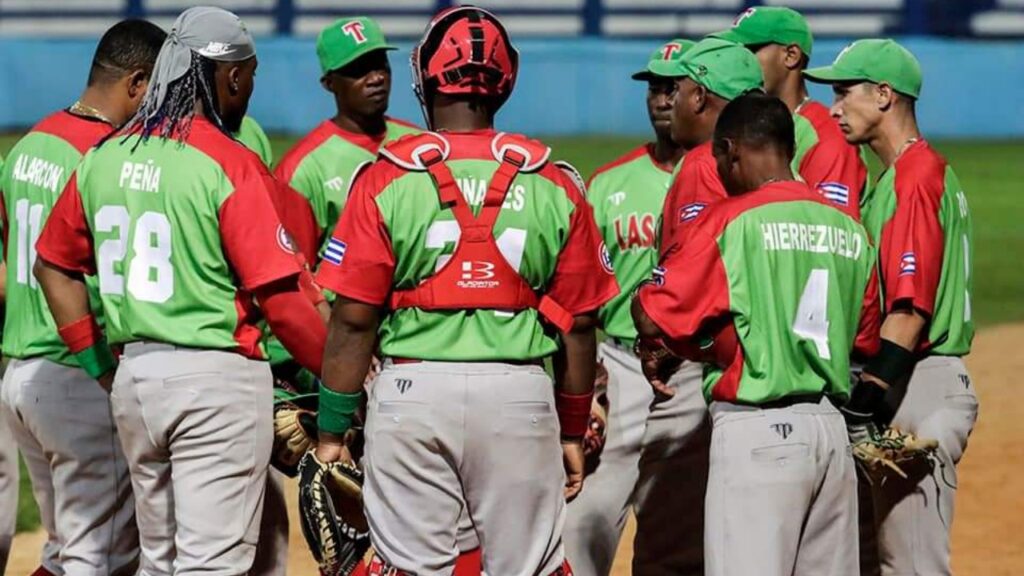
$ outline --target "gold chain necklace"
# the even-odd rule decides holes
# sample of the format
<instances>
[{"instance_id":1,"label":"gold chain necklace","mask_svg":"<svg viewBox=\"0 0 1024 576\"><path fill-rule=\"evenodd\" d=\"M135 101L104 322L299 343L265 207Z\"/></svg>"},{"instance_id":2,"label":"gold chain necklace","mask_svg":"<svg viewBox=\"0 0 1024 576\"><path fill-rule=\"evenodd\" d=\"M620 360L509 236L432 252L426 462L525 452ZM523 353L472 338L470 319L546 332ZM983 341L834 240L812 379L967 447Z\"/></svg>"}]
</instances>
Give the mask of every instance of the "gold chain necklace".
<instances>
[{"instance_id":1,"label":"gold chain necklace","mask_svg":"<svg viewBox=\"0 0 1024 576\"><path fill-rule=\"evenodd\" d=\"M114 127L114 123L95 108L84 104L80 101L76 101L69 109L69 112L76 115L93 118L107 123Z\"/></svg>"}]
</instances>

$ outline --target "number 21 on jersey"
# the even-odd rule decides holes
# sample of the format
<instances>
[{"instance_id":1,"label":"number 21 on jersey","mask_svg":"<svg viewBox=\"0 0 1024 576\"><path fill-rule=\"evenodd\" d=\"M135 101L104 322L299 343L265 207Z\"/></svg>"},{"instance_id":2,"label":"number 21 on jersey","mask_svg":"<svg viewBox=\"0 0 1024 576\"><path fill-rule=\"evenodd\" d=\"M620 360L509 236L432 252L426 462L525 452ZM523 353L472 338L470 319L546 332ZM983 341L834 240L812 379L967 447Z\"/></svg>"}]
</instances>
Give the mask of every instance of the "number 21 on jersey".
<instances>
[{"instance_id":1,"label":"number 21 on jersey","mask_svg":"<svg viewBox=\"0 0 1024 576\"><path fill-rule=\"evenodd\" d=\"M96 213L94 222L96 232L110 233L114 236L103 241L97 251L98 275L101 294L124 295L126 290L136 300L155 303L163 303L170 299L174 290L174 271L170 261L172 250L170 222L164 214L150 211L145 212L133 223L126 207L115 205L105 205ZM124 261L128 255L128 237L132 239L132 252L128 267L127 278L122 274Z\"/></svg>"}]
</instances>

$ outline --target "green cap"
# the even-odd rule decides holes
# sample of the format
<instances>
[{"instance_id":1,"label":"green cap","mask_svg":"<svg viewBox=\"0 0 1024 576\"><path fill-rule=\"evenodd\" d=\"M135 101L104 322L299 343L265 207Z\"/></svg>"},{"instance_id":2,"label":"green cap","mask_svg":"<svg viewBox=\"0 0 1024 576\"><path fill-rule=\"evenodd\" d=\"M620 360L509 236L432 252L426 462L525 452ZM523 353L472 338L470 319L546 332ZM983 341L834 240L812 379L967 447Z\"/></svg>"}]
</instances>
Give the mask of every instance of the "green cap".
<instances>
[{"instance_id":1,"label":"green cap","mask_svg":"<svg viewBox=\"0 0 1024 576\"><path fill-rule=\"evenodd\" d=\"M323 74L343 67L358 58L371 51L381 49L394 51L395 47L387 44L379 24L369 17L352 17L339 19L322 30L317 39L316 48Z\"/></svg>"},{"instance_id":2,"label":"green cap","mask_svg":"<svg viewBox=\"0 0 1024 576\"><path fill-rule=\"evenodd\" d=\"M697 43L686 39L674 39L667 42L651 53L646 68L633 74L631 79L643 81L648 81L656 77L673 77L678 67L678 61L685 52Z\"/></svg>"},{"instance_id":3,"label":"green cap","mask_svg":"<svg viewBox=\"0 0 1024 576\"><path fill-rule=\"evenodd\" d=\"M728 41L715 38L704 38L686 51L671 70L664 72L654 72L656 76L675 77L687 77L720 97L731 100L747 92L763 88L763 74L757 58L748 50L741 45Z\"/></svg>"},{"instance_id":4,"label":"green cap","mask_svg":"<svg viewBox=\"0 0 1024 576\"><path fill-rule=\"evenodd\" d=\"M841 82L869 81L878 84L887 83L896 91L915 98L919 97L923 79L919 62L912 53L891 39L866 39L856 41L842 50L830 66L809 69L804 71L804 76L814 82L831 84Z\"/></svg>"},{"instance_id":5,"label":"green cap","mask_svg":"<svg viewBox=\"0 0 1024 576\"><path fill-rule=\"evenodd\" d=\"M747 46L768 44L797 45L809 58L813 45L813 37L804 15L787 7L757 7L748 9L737 16L731 29L709 35Z\"/></svg>"}]
</instances>

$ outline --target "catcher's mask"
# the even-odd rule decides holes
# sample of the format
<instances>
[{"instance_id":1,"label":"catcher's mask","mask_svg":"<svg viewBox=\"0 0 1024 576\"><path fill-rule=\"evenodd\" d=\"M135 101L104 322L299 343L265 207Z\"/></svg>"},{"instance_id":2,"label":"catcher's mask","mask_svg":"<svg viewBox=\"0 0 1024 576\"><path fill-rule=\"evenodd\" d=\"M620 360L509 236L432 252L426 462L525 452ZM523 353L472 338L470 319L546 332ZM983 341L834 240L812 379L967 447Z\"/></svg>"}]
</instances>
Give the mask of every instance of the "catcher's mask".
<instances>
[{"instance_id":1,"label":"catcher's mask","mask_svg":"<svg viewBox=\"0 0 1024 576\"><path fill-rule=\"evenodd\" d=\"M430 104L436 93L455 96L477 96L491 101L497 110L511 94L518 73L519 56L505 28L494 14L474 6L464 5L447 9L438 13L428 25L421 41L412 49L411 60L414 91L421 105L427 125L431 127Z\"/></svg>"}]
</instances>

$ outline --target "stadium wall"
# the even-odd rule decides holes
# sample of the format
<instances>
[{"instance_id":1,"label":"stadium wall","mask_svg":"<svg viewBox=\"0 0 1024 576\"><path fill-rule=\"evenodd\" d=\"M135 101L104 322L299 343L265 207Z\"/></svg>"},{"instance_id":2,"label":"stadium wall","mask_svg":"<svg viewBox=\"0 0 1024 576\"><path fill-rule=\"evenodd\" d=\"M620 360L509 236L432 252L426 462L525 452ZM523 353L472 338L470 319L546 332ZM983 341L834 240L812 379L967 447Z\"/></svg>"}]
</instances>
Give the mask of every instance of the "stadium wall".
<instances>
[{"instance_id":1,"label":"stadium wall","mask_svg":"<svg viewBox=\"0 0 1024 576\"><path fill-rule=\"evenodd\" d=\"M537 135L589 134L644 134L647 129L642 83L631 81L629 75L643 66L653 46L650 41L592 39L528 40L520 42L522 67L516 92L499 117L499 127ZM1024 44L1017 42L987 42L908 37L904 43L921 59L925 76L922 101L917 110L925 133L933 137L996 138L1024 138L1024 117L1019 108L1024 99L1024 58L1019 58ZM0 131L26 128L51 111L73 102L85 80L95 40L0 39ZM319 72L312 40L281 37L258 39L259 68L250 113L270 132L303 133L332 113L332 102L318 84ZM391 115L419 122L422 116L411 90L407 61L409 44L401 44L402 49L392 55L394 79ZM840 40L823 40L816 43L812 65L827 63L847 44ZM832 99L828 89L814 86L812 96L825 101Z\"/></svg>"}]
</instances>

